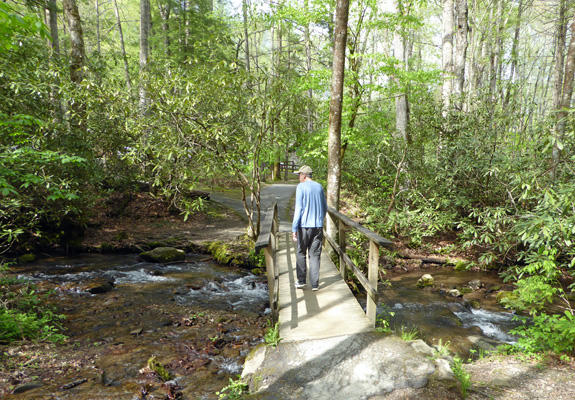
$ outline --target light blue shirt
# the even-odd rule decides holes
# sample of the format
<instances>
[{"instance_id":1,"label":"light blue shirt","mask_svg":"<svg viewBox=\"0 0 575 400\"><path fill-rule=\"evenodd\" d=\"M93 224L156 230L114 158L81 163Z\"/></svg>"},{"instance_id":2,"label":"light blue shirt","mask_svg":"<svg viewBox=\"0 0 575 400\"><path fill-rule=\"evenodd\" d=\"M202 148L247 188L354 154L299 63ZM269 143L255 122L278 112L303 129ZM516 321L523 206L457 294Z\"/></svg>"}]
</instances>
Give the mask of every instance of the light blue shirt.
<instances>
[{"instance_id":1,"label":"light blue shirt","mask_svg":"<svg viewBox=\"0 0 575 400\"><path fill-rule=\"evenodd\" d=\"M326 214L327 208L326 200L322 186L318 183L314 181L307 181L298 184L296 191L295 207L292 228L292 232L297 232L297 228L312 228L323 227L323 222Z\"/></svg>"}]
</instances>

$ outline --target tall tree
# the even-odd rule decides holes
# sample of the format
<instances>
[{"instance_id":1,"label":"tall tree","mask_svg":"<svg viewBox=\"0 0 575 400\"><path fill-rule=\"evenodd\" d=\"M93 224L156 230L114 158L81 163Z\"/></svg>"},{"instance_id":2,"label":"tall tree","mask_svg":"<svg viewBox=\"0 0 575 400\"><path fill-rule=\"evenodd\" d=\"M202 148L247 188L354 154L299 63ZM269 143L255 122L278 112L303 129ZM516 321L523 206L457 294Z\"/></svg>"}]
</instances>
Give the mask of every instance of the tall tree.
<instances>
[{"instance_id":1,"label":"tall tree","mask_svg":"<svg viewBox=\"0 0 575 400\"><path fill-rule=\"evenodd\" d=\"M65 11L68 22L70 34L71 53L70 54L70 77L73 82L80 83L83 79L84 75L85 59L86 59L83 32L79 11L75 0L63 0L64 11Z\"/></svg>"},{"instance_id":2,"label":"tall tree","mask_svg":"<svg viewBox=\"0 0 575 400\"><path fill-rule=\"evenodd\" d=\"M248 0L242 0L243 27L244 29L245 51L245 65L246 71L250 72L250 50L248 26Z\"/></svg>"},{"instance_id":3,"label":"tall tree","mask_svg":"<svg viewBox=\"0 0 575 400\"><path fill-rule=\"evenodd\" d=\"M51 54L51 61L54 65L58 65L60 60L60 47L58 29L58 10L56 0L48 0L47 5L48 19L50 30L50 46L52 51ZM55 119L58 121L62 121L66 112L65 106L61 100L59 91L60 81L57 75L54 79L54 85L51 91L51 98L53 103L56 104L55 113Z\"/></svg>"},{"instance_id":4,"label":"tall tree","mask_svg":"<svg viewBox=\"0 0 575 400\"><path fill-rule=\"evenodd\" d=\"M130 73L128 63L125 47L124 38L119 10L117 4L117 0L114 0L114 9L116 17L119 37L120 41L121 51L127 88L130 93L132 92L132 86L130 77Z\"/></svg>"},{"instance_id":5,"label":"tall tree","mask_svg":"<svg viewBox=\"0 0 575 400\"><path fill-rule=\"evenodd\" d=\"M556 135L553 151L553 165L554 169L559 162L563 146L562 145L565 135L566 119L568 115L568 111L571 107L571 103L573 95L573 87L575 71L575 15L574 15L570 26L571 36L565 62L565 70L563 80L561 104L557 110ZM552 173L555 174L555 169Z\"/></svg>"},{"instance_id":6,"label":"tall tree","mask_svg":"<svg viewBox=\"0 0 575 400\"><path fill-rule=\"evenodd\" d=\"M47 0L47 8L51 39L50 38L50 43L52 50L52 55L54 59L58 59L60 51L58 29L58 10L56 0Z\"/></svg>"},{"instance_id":7,"label":"tall tree","mask_svg":"<svg viewBox=\"0 0 575 400\"><path fill-rule=\"evenodd\" d=\"M140 0L140 40L139 63L140 78L139 93L139 106L141 115L145 115L147 112L149 104L148 94L145 85L145 73L147 69L149 54L149 43L150 17L150 4L149 0Z\"/></svg>"},{"instance_id":8,"label":"tall tree","mask_svg":"<svg viewBox=\"0 0 575 400\"><path fill-rule=\"evenodd\" d=\"M341 136L342 108L345 68L345 57L347 37L347 31L349 11L349 0L336 0L336 7L334 36L333 59L333 65L331 83L331 95L329 109L328 146L327 200L327 205L339 210L339 200L341 180ZM328 218L327 229L329 236L336 237L337 228L333 222Z\"/></svg>"},{"instance_id":9,"label":"tall tree","mask_svg":"<svg viewBox=\"0 0 575 400\"><path fill-rule=\"evenodd\" d=\"M171 2L165 2L163 5L161 1L158 1L158 5L160 16L162 20L162 29L164 37L164 49L166 58L170 58L170 25L169 23L171 6Z\"/></svg>"},{"instance_id":10,"label":"tall tree","mask_svg":"<svg viewBox=\"0 0 575 400\"><path fill-rule=\"evenodd\" d=\"M510 100L512 88L514 82L517 69L518 57L518 47L520 35L523 10L524 0L519 0L517 17L514 35L511 51L511 64L510 68L509 81L507 86L507 90L505 94L504 103L504 107L508 104Z\"/></svg>"},{"instance_id":11,"label":"tall tree","mask_svg":"<svg viewBox=\"0 0 575 400\"><path fill-rule=\"evenodd\" d=\"M99 54L101 54L101 43L100 22L100 0L95 0L95 6L94 4L95 9L96 25L96 32L97 52Z\"/></svg>"},{"instance_id":12,"label":"tall tree","mask_svg":"<svg viewBox=\"0 0 575 400\"><path fill-rule=\"evenodd\" d=\"M304 0L305 25L304 28L305 51L306 57L306 72L309 77L312 69L311 40L310 29L310 20L309 22L310 15L309 0ZM312 133L314 128L313 121L313 113L311 108L311 104L313 99L313 91L311 87L308 90L308 96L310 100L310 105L307 110L307 133L310 134Z\"/></svg>"},{"instance_id":13,"label":"tall tree","mask_svg":"<svg viewBox=\"0 0 575 400\"><path fill-rule=\"evenodd\" d=\"M553 110L557 112L562 109L563 100L564 72L567 19L566 21L567 4L567 0L560 0L559 5L559 13L556 31L555 60L554 80L553 101ZM556 169L560 156L560 144L561 139L559 130L562 126L556 122L554 129L554 143L552 153L552 164L551 173L552 179L555 179Z\"/></svg>"},{"instance_id":14,"label":"tall tree","mask_svg":"<svg viewBox=\"0 0 575 400\"><path fill-rule=\"evenodd\" d=\"M444 74L442 94L444 109L444 114L450 106L450 100L452 92L453 72L453 40L454 18L454 4L453 0L443 0L443 6L442 29L443 33L442 44L442 69Z\"/></svg>"},{"instance_id":15,"label":"tall tree","mask_svg":"<svg viewBox=\"0 0 575 400\"><path fill-rule=\"evenodd\" d=\"M396 131L397 136L407 143L410 142L410 136L408 131L409 115L409 105L405 85L401 84L400 80L396 78L401 93L397 95L395 99L396 117ZM398 69L407 71L408 67L407 35L401 23L394 32L393 46L395 58L399 61ZM397 0L397 12L400 17L400 22L407 14L407 10L402 0Z\"/></svg>"},{"instance_id":16,"label":"tall tree","mask_svg":"<svg viewBox=\"0 0 575 400\"><path fill-rule=\"evenodd\" d=\"M469 28L468 25L468 5L467 0L456 0L456 8L457 26L456 37L454 73L455 77L453 90L455 94L460 95L464 92L463 91L465 80L465 67L467 51L468 41L467 37ZM460 103L457 107L461 107Z\"/></svg>"}]
</instances>

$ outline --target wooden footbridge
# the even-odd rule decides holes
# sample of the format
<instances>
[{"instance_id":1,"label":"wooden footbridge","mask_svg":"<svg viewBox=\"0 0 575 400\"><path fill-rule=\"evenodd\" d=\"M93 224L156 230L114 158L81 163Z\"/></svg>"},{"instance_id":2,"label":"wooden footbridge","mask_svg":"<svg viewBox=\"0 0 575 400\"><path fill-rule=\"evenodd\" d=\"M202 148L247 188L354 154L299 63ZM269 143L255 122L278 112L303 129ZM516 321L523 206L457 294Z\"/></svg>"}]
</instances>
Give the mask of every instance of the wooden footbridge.
<instances>
[{"instance_id":1,"label":"wooden footbridge","mask_svg":"<svg viewBox=\"0 0 575 400\"><path fill-rule=\"evenodd\" d=\"M320 285L318 291L312 291L309 284L303 289L295 289L296 275L296 244L291 239L291 225L286 224L280 229L277 203L274 203L266 214L256 246L256 252L265 249L268 284L270 296L270 303L274 317L279 319L280 336L283 342L325 338L372 331L375 325L378 296L377 292L379 247L393 248L393 243L362 226L332 208L328 208L328 215L338 228L338 241L331 238L325 233L326 242L322 254L320 272ZM345 231L354 229L362 233L369 242L369 259L367 276L352 262L345 252L346 246ZM367 293L367 304L365 313L344 280L351 269ZM333 263L326 250L328 244L339 256L339 270Z\"/></svg>"}]
</instances>

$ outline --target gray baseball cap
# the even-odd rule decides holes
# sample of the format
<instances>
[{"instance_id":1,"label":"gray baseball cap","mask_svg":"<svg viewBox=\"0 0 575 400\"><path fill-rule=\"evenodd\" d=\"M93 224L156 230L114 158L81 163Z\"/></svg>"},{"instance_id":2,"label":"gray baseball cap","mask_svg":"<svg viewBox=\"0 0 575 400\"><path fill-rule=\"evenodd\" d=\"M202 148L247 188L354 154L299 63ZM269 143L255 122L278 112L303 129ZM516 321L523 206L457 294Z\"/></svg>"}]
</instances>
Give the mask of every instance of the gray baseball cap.
<instances>
[{"instance_id":1,"label":"gray baseball cap","mask_svg":"<svg viewBox=\"0 0 575 400\"><path fill-rule=\"evenodd\" d=\"M302 173L309 176L313 173L313 172L310 166L304 165L305 166L301 166L299 170L293 173L298 174Z\"/></svg>"}]
</instances>

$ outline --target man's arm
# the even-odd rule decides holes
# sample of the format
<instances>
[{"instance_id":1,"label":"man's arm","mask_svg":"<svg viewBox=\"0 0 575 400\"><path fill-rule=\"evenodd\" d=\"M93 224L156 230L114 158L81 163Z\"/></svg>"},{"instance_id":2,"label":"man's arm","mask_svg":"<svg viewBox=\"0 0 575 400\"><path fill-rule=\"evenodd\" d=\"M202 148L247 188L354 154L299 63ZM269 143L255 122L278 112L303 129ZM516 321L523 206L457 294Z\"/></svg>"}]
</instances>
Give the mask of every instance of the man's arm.
<instances>
[{"instance_id":1,"label":"man's arm","mask_svg":"<svg viewBox=\"0 0 575 400\"><path fill-rule=\"evenodd\" d=\"M292 226L292 237L295 241L297 237L297 230L300 226L301 222L302 210L302 201L303 195L300 186L298 185L296 192L294 215Z\"/></svg>"}]
</instances>

